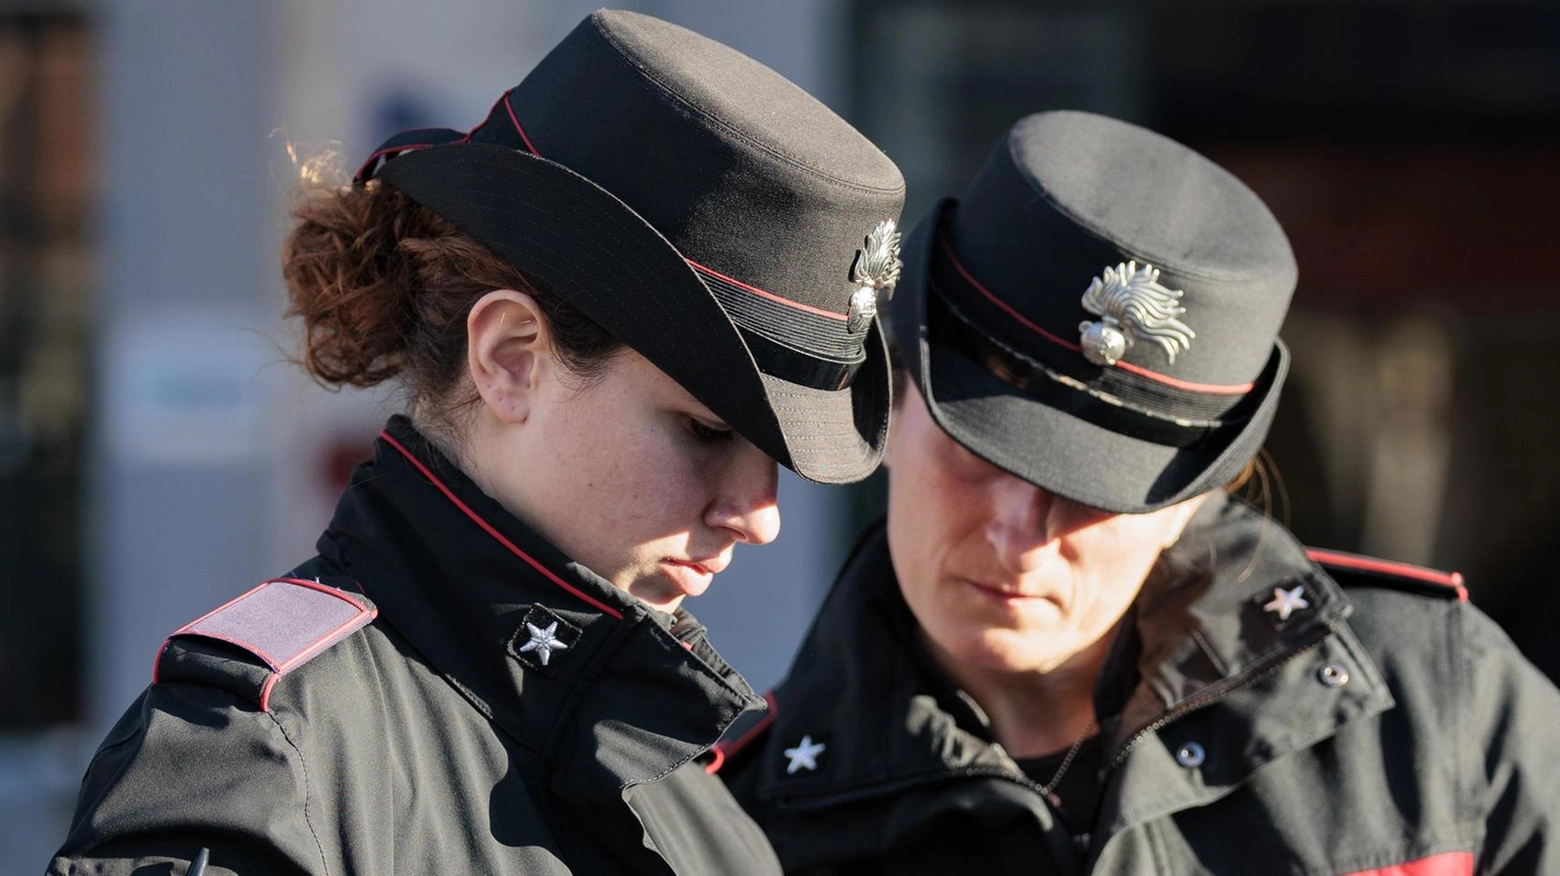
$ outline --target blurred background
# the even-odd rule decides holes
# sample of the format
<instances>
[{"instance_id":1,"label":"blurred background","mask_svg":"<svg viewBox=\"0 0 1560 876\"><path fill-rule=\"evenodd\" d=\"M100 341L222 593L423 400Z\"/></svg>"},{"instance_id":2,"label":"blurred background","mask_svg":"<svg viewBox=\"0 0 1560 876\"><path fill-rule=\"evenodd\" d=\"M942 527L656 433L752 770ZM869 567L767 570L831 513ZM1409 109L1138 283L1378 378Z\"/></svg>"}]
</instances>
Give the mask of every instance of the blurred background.
<instances>
[{"instance_id":1,"label":"blurred background","mask_svg":"<svg viewBox=\"0 0 1560 876\"><path fill-rule=\"evenodd\" d=\"M148 681L155 651L171 629L309 555L347 474L399 401L394 392L326 393L293 369L276 253L301 161L335 148L351 167L388 133L415 126L469 127L595 4L562 0L137 0L0 0L0 876L38 872L63 837L82 770L103 733ZM1270 507L1308 543L1463 571L1473 596L1552 677L1560 673L1554 526L1560 521L1560 209L1560 3L1544 0L649 0L622 4L695 28L775 67L856 124L901 164L911 188L905 224L971 176L996 136L1021 115L1045 108L1088 108L1152 126L1205 152L1255 187L1288 229L1301 265L1301 285L1285 332L1296 366L1271 442ZM734 663L761 689L779 679L842 554L879 502L880 483L845 491L785 480L781 547L744 555L693 608Z\"/></svg>"}]
</instances>

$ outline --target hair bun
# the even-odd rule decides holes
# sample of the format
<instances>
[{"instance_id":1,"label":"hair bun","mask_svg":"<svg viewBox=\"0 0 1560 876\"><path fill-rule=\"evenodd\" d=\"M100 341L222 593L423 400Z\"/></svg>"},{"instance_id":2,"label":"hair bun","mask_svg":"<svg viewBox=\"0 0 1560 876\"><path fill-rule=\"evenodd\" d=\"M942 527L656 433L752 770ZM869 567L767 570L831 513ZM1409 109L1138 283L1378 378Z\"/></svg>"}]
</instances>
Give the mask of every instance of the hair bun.
<instances>
[{"instance_id":1,"label":"hair bun","mask_svg":"<svg viewBox=\"0 0 1560 876\"><path fill-rule=\"evenodd\" d=\"M372 386L399 375L415 317L409 300L416 278L415 268L399 249L409 203L403 194L381 185L306 189L292 213L297 220L282 249L283 273L290 301L288 315L302 318L304 326L303 367L318 380L331 385Z\"/></svg>"}]
</instances>

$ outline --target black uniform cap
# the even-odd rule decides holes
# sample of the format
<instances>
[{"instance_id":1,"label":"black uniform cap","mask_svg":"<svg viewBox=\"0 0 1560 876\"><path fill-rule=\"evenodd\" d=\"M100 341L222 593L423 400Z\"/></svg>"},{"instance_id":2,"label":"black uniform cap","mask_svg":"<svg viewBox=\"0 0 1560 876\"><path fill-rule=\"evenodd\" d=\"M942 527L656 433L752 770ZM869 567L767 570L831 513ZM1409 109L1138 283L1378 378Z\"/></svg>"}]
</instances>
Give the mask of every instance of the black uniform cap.
<instances>
[{"instance_id":1,"label":"black uniform cap","mask_svg":"<svg viewBox=\"0 0 1560 876\"><path fill-rule=\"evenodd\" d=\"M1284 232L1261 200L1233 175L1171 139L1127 123L1082 112L1047 112L1024 118L1003 136L960 201L944 200L919 224L907 242L904 278L890 318L908 370L940 428L968 449L1012 474L1065 498L1112 512L1147 512L1221 486L1235 477L1258 450L1270 426L1289 359L1277 336L1298 276Z\"/></svg>"},{"instance_id":2,"label":"black uniform cap","mask_svg":"<svg viewBox=\"0 0 1560 876\"><path fill-rule=\"evenodd\" d=\"M360 181L376 176L440 215L564 298L659 367L766 453L810 480L829 483L859 481L878 465L886 435L889 398L886 350L878 325L857 293L887 288L893 278L862 268L869 233L886 248L894 222L903 204L903 178L887 156L822 104L765 66L715 41L647 15L605 10L591 14L469 133L441 130L406 131L383 144L359 173Z\"/></svg>"}]
</instances>

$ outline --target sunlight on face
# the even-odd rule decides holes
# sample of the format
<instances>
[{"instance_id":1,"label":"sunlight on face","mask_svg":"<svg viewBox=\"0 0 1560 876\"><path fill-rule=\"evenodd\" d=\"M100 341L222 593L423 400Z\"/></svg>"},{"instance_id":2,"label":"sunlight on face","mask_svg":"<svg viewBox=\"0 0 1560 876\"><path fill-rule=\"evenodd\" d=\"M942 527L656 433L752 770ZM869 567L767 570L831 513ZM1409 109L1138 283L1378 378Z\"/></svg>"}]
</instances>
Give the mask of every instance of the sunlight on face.
<instances>
[{"instance_id":1,"label":"sunlight on face","mask_svg":"<svg viewBox=\"0 0 1560 876\"><path fill-rule=\"evenodd\" d=\"M1189 511L1179 505L1146 514L1112 514L1062 499L994 467L949 438L931 418L920 395L910 386L898 407L890 436L888 533L892 560L906 601L933 645L952 659L1000 672L1046 672L1100 640L1126 611L1163 546L1177 534Z\"/></svg>"},{"instance_id":2,"label":"sunlight on face","mask_svg":"<svg viewBox=\"0 0 1560 876\"><path fill-rule=\"evenodd\" d=\"M537 386L524 424L503 424L468 449L472 466L482 472L482 487L569 556L618 587L661 611L673 611L685 596L698 596L731 561L734 543L766 544L778 536L777 464L734 431L640 354L626 348L613 357L604 372L586 383L554 367Z\"/></svg>"}]
</instances>

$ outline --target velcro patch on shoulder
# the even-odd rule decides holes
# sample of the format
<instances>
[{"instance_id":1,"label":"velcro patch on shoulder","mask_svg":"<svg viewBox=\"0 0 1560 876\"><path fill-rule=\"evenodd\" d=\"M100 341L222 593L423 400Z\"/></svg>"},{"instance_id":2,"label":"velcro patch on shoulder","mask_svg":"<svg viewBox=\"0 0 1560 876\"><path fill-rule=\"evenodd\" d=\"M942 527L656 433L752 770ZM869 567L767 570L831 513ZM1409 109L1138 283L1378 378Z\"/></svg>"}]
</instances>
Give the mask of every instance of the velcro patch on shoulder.
<instances>
[{"instance_id":1,"label":"velcro patch on shoulder","mask_svg":"<svg viewBox=\"0 0 1560 876\"><path fill-rule=\"evenodd\" d=\"M1340 584L1360 583L1373 584L1416 593L1467 602L1469 597L1462 575L1456 572L1447 572L1338 551L1307 548L1308 558L1332 572L1343 572L1338 576Z\"/></svg>"},{"instance_id":2,"label":"velcro patch on shoulder","mask_svg":"<svg viewBox=\"0 0 1560 876\"><path fill-rule=\"evenodd\" d=\"M160 649L152 683L157 684L168 647L181 638L205 639L223 642L259 659L270 671L260 695L261 710L267 710L269 693L276 680L370 623L378 612L367 600L317 581L284 578L269 580L175 631Z\"/></svg>"}]
</instances>

